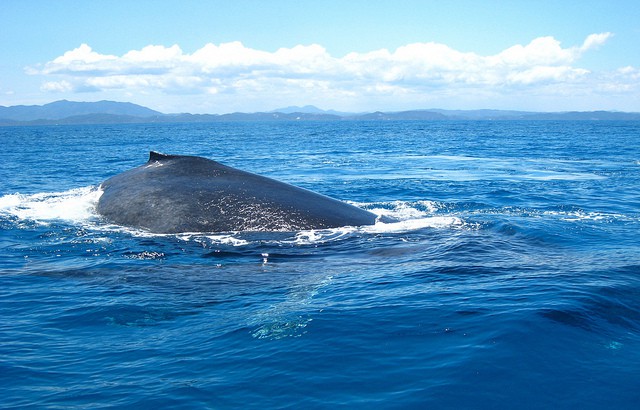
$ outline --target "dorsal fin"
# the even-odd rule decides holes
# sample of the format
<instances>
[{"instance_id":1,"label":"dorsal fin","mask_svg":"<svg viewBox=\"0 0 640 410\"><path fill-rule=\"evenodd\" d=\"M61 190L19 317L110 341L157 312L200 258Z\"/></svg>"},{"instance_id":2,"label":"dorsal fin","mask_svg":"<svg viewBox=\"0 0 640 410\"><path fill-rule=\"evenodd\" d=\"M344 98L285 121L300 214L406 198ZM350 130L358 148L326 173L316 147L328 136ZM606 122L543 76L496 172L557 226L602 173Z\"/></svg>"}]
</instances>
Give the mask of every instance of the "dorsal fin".
<instances>
[{"instance_id":1,"label":"dorsal fin","mask_svg":"<svg viewBox=\"0 0 640 410\"><path fill-rule=\"evenodd\" d=\"M149 162L153 162L166 160L174 157L176 156L170 155L169 155L153 151L150 151L149 156Z\"/></svg>"}]
</instances>

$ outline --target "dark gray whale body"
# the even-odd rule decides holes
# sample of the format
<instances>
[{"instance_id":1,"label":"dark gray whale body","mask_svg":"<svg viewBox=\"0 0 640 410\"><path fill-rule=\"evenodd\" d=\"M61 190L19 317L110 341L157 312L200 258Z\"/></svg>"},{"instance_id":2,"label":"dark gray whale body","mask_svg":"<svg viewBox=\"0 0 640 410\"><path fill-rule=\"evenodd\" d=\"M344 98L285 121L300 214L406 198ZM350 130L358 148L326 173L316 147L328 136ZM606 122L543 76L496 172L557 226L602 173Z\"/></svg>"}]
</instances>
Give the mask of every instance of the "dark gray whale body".
<instances>
[{"instance_id":1,"label":"dark gray whale body","mask_svg":"<svg viewBox=\"0 0 640 410\"><path fill-rule=\"evenodd\" d=\"M113 223L147 230L156 233L255 231L293 231L351 226L370 225L375 223L376 215L346 203L297 187L268 178L229 167L203 157L167 155L151 152L149 160L146 164L117 175L103 182L101 186L103 192L97 204L97 212Z\"/></svg>"}]
</instances>

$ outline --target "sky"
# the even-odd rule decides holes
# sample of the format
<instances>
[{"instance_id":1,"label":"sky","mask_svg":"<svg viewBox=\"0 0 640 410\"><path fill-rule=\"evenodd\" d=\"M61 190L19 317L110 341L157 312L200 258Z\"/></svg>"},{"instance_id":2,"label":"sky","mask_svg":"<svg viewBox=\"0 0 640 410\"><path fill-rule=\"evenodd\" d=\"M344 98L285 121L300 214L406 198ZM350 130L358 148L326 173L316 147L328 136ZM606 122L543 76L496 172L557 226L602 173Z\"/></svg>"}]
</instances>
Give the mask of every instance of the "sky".
<instances>
[{"instance_id":1,"label":"sky","mask_svg":"<svg viewBox=\"0 0 640 410\"><path fill-rule=\"evenodd\" d=\"M448 109L494 109L540 111L579 111L608 110L640 112L640 2L636 0L531 1L329 0L210 1L114 0L1 0L0 11L0 106L39 105L62 99L73 101L111 100L136 103L166 113L216 113L269 111L281 107L310 105L347 112L388 111L437 108Z\"/></svg>"}]
</instances>

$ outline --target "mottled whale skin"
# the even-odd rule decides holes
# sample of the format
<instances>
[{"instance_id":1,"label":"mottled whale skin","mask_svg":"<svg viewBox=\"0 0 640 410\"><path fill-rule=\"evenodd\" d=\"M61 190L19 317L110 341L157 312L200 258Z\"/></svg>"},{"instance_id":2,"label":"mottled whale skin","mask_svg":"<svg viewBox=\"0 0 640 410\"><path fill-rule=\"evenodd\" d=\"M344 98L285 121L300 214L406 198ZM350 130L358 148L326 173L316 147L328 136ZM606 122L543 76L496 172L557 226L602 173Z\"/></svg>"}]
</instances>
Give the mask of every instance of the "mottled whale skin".
<instances>
[{"instance_id":1,"label":"mottled whale skin","mask_svg":"<svg viewBox=\"0 0 640 410\"><path fill-rule=\"evenodd\" d=\"M97 204L97 212L111 223L145 230L155 233L262 231L294 231L352 226L371 225L375 223L376 215L359 208L314 192L261 176L236 169L202 157L159 154L152 151L146 164L114 176L101 184L102 194Z\"/></svg>"}]
</instances>

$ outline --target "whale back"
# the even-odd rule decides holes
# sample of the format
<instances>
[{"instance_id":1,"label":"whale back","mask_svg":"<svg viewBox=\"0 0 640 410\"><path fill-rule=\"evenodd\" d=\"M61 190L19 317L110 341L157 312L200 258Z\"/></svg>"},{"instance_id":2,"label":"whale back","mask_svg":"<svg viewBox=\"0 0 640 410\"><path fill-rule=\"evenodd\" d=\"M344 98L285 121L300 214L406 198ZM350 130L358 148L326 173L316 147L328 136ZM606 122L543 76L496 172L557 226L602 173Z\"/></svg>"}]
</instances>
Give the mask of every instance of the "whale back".
<instances>
[{"instance_id":1,"label":"whale back","mask_svg":"<svg viewBox=\"0 0 640 410\"><path fill-rule=\"evenodd\" d=\"M103 182L101 188L103 192L97 204L97 211L108 220L119 225L131 226L159 233L252 231L292 231L375 224L375 215L359 208L317 193L269 178L233 168L205 158L193 156L168 155L150 151L148 163L117 175Z\"/></svg>"}]
</instances>

